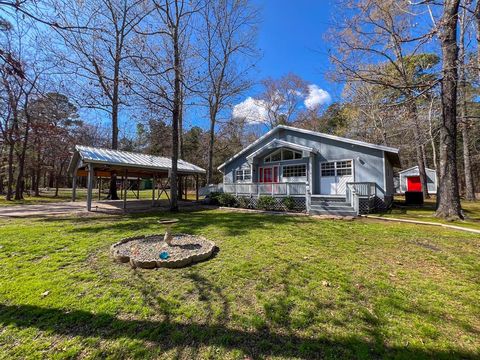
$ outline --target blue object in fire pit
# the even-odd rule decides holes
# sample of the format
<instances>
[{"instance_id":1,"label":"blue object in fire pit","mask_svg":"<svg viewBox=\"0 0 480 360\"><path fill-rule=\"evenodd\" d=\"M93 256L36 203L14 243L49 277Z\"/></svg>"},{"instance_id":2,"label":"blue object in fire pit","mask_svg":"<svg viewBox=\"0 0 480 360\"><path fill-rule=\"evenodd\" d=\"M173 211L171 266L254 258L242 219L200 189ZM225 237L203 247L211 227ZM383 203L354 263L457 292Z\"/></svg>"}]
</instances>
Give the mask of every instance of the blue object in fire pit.
<instances>
[{"instance_id":1,"label":"blue object in fire pit","mask_svg":"<svg viewBox=\"0 0 480 360\"><path fill-rule=\"evenodd\" d=\"M164 251L162 251L159 256L161 258L159 259L165 260L169 258L169 256L168 252Z\"/></svg>"}]
</instances>

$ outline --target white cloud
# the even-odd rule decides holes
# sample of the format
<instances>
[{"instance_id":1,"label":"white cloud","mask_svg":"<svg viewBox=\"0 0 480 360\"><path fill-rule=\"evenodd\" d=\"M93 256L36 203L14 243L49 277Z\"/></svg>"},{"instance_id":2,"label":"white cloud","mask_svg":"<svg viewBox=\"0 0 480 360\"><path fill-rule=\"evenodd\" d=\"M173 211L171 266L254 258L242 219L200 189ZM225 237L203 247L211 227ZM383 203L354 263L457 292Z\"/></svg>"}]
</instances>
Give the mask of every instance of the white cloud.
<instances>
[{"instance_id":1,"label":"white cloud","mask_svg":"<svg viewBox=\"0 0 480 360\"><path fill-rule=\"evenodd\" d=\"M314 109L321 105L331 102L331 98L330 94L326 91L320 88L314 84L310 84L308 87L308 94L305 98L304 103L305 107L310 110Z\"/></svg>"},{"instance_id":2,"label":"white cloud","mask_svg":"<svg viewBox=\"0 0 480 360\"><path fill-rule=\"evenodd\" d=\"M234 118L245 118L247 122L252 124L265 123L267 120L267 111L265 102L262 100L254 99L251 97L249 97L242 102L234 106L232 114Z\"/></svg>"}]
</instances>

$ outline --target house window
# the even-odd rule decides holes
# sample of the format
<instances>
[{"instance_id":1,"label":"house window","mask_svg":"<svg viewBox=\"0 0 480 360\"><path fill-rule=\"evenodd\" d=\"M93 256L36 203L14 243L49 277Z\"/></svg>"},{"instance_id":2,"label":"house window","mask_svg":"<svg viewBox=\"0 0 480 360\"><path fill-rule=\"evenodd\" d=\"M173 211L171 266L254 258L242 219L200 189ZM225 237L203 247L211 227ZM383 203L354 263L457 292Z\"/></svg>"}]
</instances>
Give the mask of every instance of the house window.
<instances>
[{"instance_id":1,"label":"house window","mask_svg":"<svg viewBox=\"0 0 480 360\"><path fill-rule=\"evenodd\" d=\"M335 176L335 163L333 162L329 162L331 163L322 163L321 166L321 176L326 177L331 176Z\"/></svg>"},{"instance_id":2,"label":"house window","mask_svg":"<svg viewBox=\"0 0 480 360\"><path fill-rule=\"evenodd\" d=\"M288 149L280 149L263 158L265 163L289 160L300 159L302 158L302 153L300 152Z\"/></svg>"},{"instance_id":3,"label":"house window","mask_svg":"<svg viewBox=\"0 0 480 360\"><path fill-rule=\"evenodd\" d=\"M236 171L236 181L247 181L251 180L251 174L250 169L242 169Z\"/></svg>"},{"instance_id":4,"label":"house window","mask_svg":"<svg viewBox=\"0 0 480 360\"><path fill-rule=\"evenodd\" d=\"M281 151L274 152L271 156L271 161L278 161L282 160L282 151L280 150Z\"/></svg>"},{"instance_id":5,"label":"house window","mask_svg":"<svg viewBox=\"0 0 480 360\"><path fill-rule=\"evenodd\" d=\"M327 177L330 176L348 176L352 175L352 163L351 159L346 161L329 162L323 163L321 165L321 176Z\"/></svg>"},{"instance_id":6,"label":"house window","mask_svg":"<svg viewBox=\"0 0 480 360\"><path fill-rule=\"evenodd\" d=\"M307 165L304 164L300 165L294 165L284 166L283 169L283 177L305 177L306 175L306 166Z\"/></svg>"},{"instance_id":7,"label":"house window","mask_svg":"<svg viewBox=\"0 0 480 360\"><path fill-rule=\"evenodd\" d=\"M352 161L339 161L341 162L336 162L336 166L337 176L347 176L352 175Z\"/></svg>"}]
</instances>

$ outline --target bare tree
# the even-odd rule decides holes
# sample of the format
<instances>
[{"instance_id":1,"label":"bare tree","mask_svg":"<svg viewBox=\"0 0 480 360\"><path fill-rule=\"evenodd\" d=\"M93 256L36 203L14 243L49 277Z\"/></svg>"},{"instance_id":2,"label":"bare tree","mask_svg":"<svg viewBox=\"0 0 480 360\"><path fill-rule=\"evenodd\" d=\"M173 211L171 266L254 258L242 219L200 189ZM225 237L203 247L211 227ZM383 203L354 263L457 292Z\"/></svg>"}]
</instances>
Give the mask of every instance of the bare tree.
<instances>
[{"instance_id":1,"label":"bare tree","mask_svg":"<svg viewBox=\"0 0 480 360\"><path fill-rule=\"evenodd\" d=\"M466 6L470 5L470 1L467 1L465 5L461 10L459 16L459 28L460 32L459 37L459 46L458 61L459 65L458 70L459 84L458 88L459 104L459 123L463 141L463 159L464 167L465 189L465 199L471 201L475 200L475 194L471 162L470 147L469 124L470 123L467 104L467 88L466 69L467 65L466 56L466 44L465 46L467 28L469 23Z\"/></svg>"},{"instance_id":2,"label":"bare tree","mask_svg":"<svg viewBox=\"0 0 480 360\"><path fill-rule=\"evenodd\" d=\"M64 31L56 29L63 40L61 47L62 53L59 55L65 63L73 82L77 81L77 86L69 86L75 90L72 94L80 105L87 108L99 109L107 112L111 119L111 149L118 149L118 137L119 129L118 120L121 106L126 104L126 93L129 86L129 80L126 67L130 63L126 60L133 51L129 51L136 29L149 12L144 0L107 0L80 2L72 0L66 2L58 2L57 7L64 10L59 12L62 23L89 24L91 28L87 31ZM113 170L111 177L109 199L118 199L116 184L116 174Z\"/></svg>"},{"instance_id":3,"label":"bare tree","mask_svg":"<svg viewBox=\"0 0 480 360\"><path fill-rule=\"evenodd\" d=\"M171 119L171 154L172 168L170 172L170 211L178 211L178 160L180 151L180 129L182 125L185 106L186 90L191 89L190 79L186 76L192 74L188 61L194 56L195 52L192 48L192 35L201 5L199 1L173 0L152 0L153 10L146 24L142 29L136 32L142 36L136 51L142 51L142 56L132 58L135 65L141 76L142 81L136 83L136 94L162 118L166 116Z\"/></svg>"},{"instance_id":4,"label":"bare tree","mask_svg":"<svg viewBox=\"0 0 480 360\"><path fill-rule=\"evenodd\" d=\"M264 90L258 98L260 100L267 112L267 120L270 127L272 128L280 124L286 124L292 121L300 111L300 105L304 102L306 94L308 94L308 85L306 81L293 73L290 73L278 79L268 78L263 80L262 83Z\"/></svg>"},{"instance_id":5,"label":"bare tree","mask_svg":"<svg viewBox=\"0 0 480 360\"><path fill-rule=\"evenodd\" d=\"M417 162L424 196L428 197L427 179L425 170L424 147L425 140L418 117L417 99L432 88L436 83L436 79L424 74L420 70L433 66L428 56L421 55L422 45L430 39L431 31L423 33L413 25L414 19L411 1L379 0L369 1L365 0L355 1L348 0L341 4L352 15L345 18L339 25L338 30L334 30L330 38L336 45L336 51L331 54L331 60L336 66L335 75L345 80L365 82L382 86L386 90L396 94L396 105L404 107L408 119L412 121L411 129L415 142Z\"/></svg>"},{"instance_id":6,"label":"bare tree","mask_svg":"<svg viewBox=\"0 0 480 360\"><path fill-rule=\"evenodd\" d=\"M255 54L255 50L252 46L256 33L257 14L256 9L252 7L248 0L228 0L212 1L208 0L202 11L202 24L200 33L202 46L200 50L200 55L206 67L206 75L201 87L200 96L208 108L208 114L210 122L207 173L207 183L211 183L213 178L213 156L215 141L215 131L219 114L229 106L236 97L251 86L251 82L246 78L252 65L251 61Z\"/></svg>"}]
</instances>

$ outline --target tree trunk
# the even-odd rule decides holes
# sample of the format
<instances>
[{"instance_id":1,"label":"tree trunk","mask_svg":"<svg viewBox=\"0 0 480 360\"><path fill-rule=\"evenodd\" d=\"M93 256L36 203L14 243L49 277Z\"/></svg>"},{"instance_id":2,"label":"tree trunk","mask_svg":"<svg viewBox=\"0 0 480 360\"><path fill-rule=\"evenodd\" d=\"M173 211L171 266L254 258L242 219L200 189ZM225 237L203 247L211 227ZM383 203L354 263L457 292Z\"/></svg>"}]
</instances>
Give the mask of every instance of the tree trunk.
<instances>
[{"instance_id":1,"label":"tree trunk","mask_svg":"<svg viewBox=\"0 0 480 360\"><path fill-rule=\"evenodd\" d=\"M36 180L34 189L34 193L36 197L40 196L39 187L40 189L41 173L41 167L40 162L41 158L40 151L37 156L37 162L35 172L36 172L35 176Z\"/></svg>"},{"instance_id":2,"label":"tree trunk","mask_svg":"<svg viewBox=\"0 0 480 360\"><path fill-rule=\"evenodd\" d=\"M213 154L214 150L215 130L215 117L214 115L210 115L210 123L209 138L208 159L207 180L207 185L212 184L213 180Z\"/></svg>"},{"instance_id":3,"label":"tree trunk","mask_svg":"<svg viewBox=\"0 0 480 360\"><path fill-rule=\"evenodd\" d=\"M460 126L463 142L463 156L464 168L465 190L465 199L471 201L475 200L474 184L471 164L470 149L469 145L470 145L468 129L468 119L467 98L466 75L465 50L465 37L466 17L465 10L462 10L461 16L459 17L460 27L459 60L459 68L458 72L459 80L459 86L458 90L460 104L459 108L460 116Z\"/></svg>"},{"instance_id":4,"label":"tree trunk","mask_svg":"<svg viewBox=\"0 0 480 360\"><path fill-rule=\"evenodd\" d=\"M13 165L14 145L12 139L9 143L8 164L8 169L7 188L6 200L11 202L13 195L13 179L14 175L13 170Z\"/></svg>"},{"instance_id":5,"label":"tree trunk","mask_svg":"<svg viewBox=\"0 0 480 360\"><path fill-rule=\"evenodd\" d=\"M118 123L119 101L119 86L118 82L119 72L119 64L115 66L114 83L112 101L112 150L118 150ZM115 171L112 171L110 181L108 199L111 200L119 200L117 189L117 175Z\"/></svg>"},{"instance_id":6,"label":"tree trunk","mask_svg":"<svg viewBox=\"0 0 480 360\"><path fill-rule=\"evenodd\" d=\"M59 189L59 179L60 177L58 173L57 173L55 177L55 193L54 197L58 197Z\"/></svg>"},{"instance_id":7,"label":"tree trunk","mask_svg":"<svg viewBox=\"0 0 480 360\"><path fill-rule=\"evenodd\" d=\"M27 148L28 144L30 127L31 118L28 112L27 108L25 108L25 114L26 118L25 129L24 140L22 146L21 152L18 161L18 165L19 169L17 179L15 196L15 200L22 200L23 196L25 181L24 177L25 167L25 161Z\"/></svg>"},{"instance_id":8,"label":"tree trunk","mask_svg":"<svg viewBox=\"0 0 480 360\"><path fill-rule=\"evenodd\" d=\"M457 83L458 79L457 66L458 56L457 33L457 24L458 18L459 0L445 0L444 5L444 13L441 22L440 32L439 36L441 41L442 57L442 70L443 76L441 84L442 116L442 120L440 130L440 171L438 195L438 204L436 215L438 217L450 219L458 219L463 218L461 207L458 185L457 170L456 143L457 121L456 117L457 95Z\"/></svg>"},{"instance_id":9,"label":"tree trunk","mask_svg":"<svg viewBox=\"0 0 480 360\"><path fill-rule=\"evenodd\" d=\"M181 61L180 56L178 28L173 29L174 63L174 92L172 118L172 168L170 174L170 211L178 211L178 179L177 172L179 148L179 125L181 105L181 71L180 66Z\"/></svg>"},{"instance_id":10,"label":"tree trunk","mask_svg":"<svg viewBox=\"0 0 480 360\"><path fill-rule=\"evenodd\" d=\"M183 107L184 97L183 86L180 86L180 100L179 111L178 132L178 151L179 155L178 155L180 159L183 159L184 155L183 150ZM182 195L184 190L183 187L182 177L178 175L178 189L177 191L179 195L180 193L180 199L182 199Z\"/></svg>"}]
</instances>

